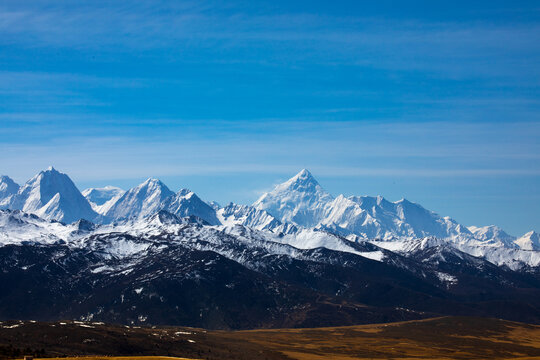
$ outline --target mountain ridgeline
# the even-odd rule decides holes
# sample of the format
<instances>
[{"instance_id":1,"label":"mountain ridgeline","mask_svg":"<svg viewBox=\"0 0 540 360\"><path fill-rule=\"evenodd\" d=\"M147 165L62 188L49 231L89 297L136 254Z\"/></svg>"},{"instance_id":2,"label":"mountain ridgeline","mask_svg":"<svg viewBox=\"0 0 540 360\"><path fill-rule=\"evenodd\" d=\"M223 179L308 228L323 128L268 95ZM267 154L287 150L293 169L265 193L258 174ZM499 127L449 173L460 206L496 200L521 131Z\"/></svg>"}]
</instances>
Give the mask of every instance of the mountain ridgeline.
<instances>
[{"instance_id":1,"label":"mountain ridgeline","mask_svg":"<svg viewBox=\"0 0 540 360\"><path fill-rule=\"evenodd\" d=\"M356 324L414 319L442 315L477 315L540 323L540 241L537 233L531 231L518 239L495 226L466 227L407 200L391 202L382 197L330 195L306 169L263 195L252 205L206 203L190 190L182 189L175 193L159 180L151 178L127 191L114 187L86 189L81 193L67 175L50 168L39 173L21 187L7 176L0 178L0 297L0 319L73 320L102 321L130 324L162 324L196 326L211 328L306 327Z\"/></svg>"},{"instance_id":2,"label":"mountain ridgeline","mask_svg":"<svg viewBox=\"0 0 540 360\"><path fill-rule=\"evenodd\" d=\"M181 217L196 216L213 225L238 223L259 229L279 229L315 228L365 240L374 239L387 240L432 237L443 239L471 239L487 242L499 242L505 246L530 250L540 250L538 234L532 231L519 238L510 235L494 225L481 227L471 226L467 228L450 218L441 216L405 199L391 202L380 196L333 196L324 190L308 170L303 170L293 177L262 196L251 206L231 203L224 207L215 206L202 200L192 191L184 188L175 193L159 180L152 178L127 191L112 186L86 189L81 193L68 176L51 167L36 175L21 187L7 176L0 177L0 209L22 210L49 220L55 220L68 223L82 219L101 224L133 218L142 218L161 210L165 210Z\"/></svg>"}]
</instances>

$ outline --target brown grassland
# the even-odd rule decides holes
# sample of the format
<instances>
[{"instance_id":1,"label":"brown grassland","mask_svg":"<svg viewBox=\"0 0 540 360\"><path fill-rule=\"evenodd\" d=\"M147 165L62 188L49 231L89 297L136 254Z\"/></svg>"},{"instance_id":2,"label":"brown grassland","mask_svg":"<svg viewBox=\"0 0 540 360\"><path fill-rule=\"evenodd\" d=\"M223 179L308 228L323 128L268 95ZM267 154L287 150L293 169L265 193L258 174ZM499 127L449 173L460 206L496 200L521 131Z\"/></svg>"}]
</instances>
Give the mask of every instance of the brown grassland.
<instances>
[{"instance_id":1,"label":"brown grassland","mask_svg":"<svg viewBox=\"0 0 540 360\"><path fill-rule=\"evenodd\" d=\"M135 327L115 326L96 323L64 322L49 323L7 322L0 324L0 349L5 358L20 358L27 353L46 358L78 357L85 356L84 360L167 360L171 358L208 359L283 359L312 360L333 359L337 360L372 359L540 359L540 326L494 319L466 317L443 317L432 319L383 324L307 329L278 329L235 331L217 331L180 327Z\"/></svg>"}]
</instances>

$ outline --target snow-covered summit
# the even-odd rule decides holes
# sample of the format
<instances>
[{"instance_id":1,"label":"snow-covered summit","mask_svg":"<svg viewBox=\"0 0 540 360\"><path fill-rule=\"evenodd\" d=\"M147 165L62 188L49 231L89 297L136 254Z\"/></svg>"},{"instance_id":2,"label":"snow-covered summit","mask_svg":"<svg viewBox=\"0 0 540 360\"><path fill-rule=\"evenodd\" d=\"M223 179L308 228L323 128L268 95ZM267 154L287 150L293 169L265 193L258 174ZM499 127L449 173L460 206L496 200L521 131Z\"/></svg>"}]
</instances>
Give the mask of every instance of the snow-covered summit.
<instances>
[{"instance_id":1,"label":"snow-covered summit","mask_svg":"<svg viewBox=\"0 0 540 360\"><path fill-rule=\"evenodd\" d=\"M469 226L468 228L474 235L478 239L482 241L499 241L506 246L511 247L515 246L514 242L517 238L508 234L499 227L494 225L490 225L488 226L479 227L475 226Z\"/></svg>"},{"instance_id":2,"label":"snow-covered summit","mask_svg":"<svg viewBox=\"0 0 540 360\"><path fill-rule=\"evenodd\" d=\"M198 197L193 191L186 189L181 189L178 193L174 194L163 201L161 208L166 210L180 217L196 216L213 225L216 225L220 223L216 216L215 210L209 205Z\"/></svg>"},{"instance_id":3,"label":"snow-covered summit","mask_svg":"<svg viewBox=\"0 0 540 360\"><path fill-rule=\"evenodd\" d=\"M521 249L528 250L540 250L540 236L537 232L533 231L530 231L519 238L515 240L515 244L519 246Z\"/></svg>"},{"instance_id":4,"label":"snow-covered summit","mask_svg":"<svg viewBox=\"0 0 540 360\"><path fill-rule=\"evenodd\" d=\"M381 196L374 197L368 196L355 196L347 197L340 195L332 202L327 205L325 215L319 225L331 228L340 228L362 237L371 239L375 238L389 240L397 238L416 238L428 236L434 236L442 238L449 238L459 236L473 237L467 229L450 218L441 216L424 208L420 205L404 199L392 203Z\"/></svg>"},{"instance_id":5,"label":"snow-covered summit","mask_svg":"<svg viewBox=\"0 0 540 360\"><path fill-rule=\"evenodd\" d=\"M368 239L376 238L390 240L401 237L414 238L429 236L434 236L442 238L463 237L474 237L470 231L450 218L441 216L405 199L394 202L390 202L381 196L348 196L340 195L335 198L323 189L310 172L304 169L292 178L282 184L278 185L270 192L263 195L253 206L258 209L266 211L281 221L298 225L304 227L315 227L338 233L345 236L352 234Z\"/></svg>"},{"instance_id":6,"label":"snow-covered summit","mask_svg":"<svg viewBox=\"0 0 540 360\"><path fill-rule=\"evenodd\" d=\"M150 178L134 188L129 190L117 198L113 198L102 206L108 205L109 209L103 214L109 219L114 220L136 218L142 219L159 211L164 210L179 217L196 216L213 225L220 224L212 207L198 197L193 191L186 189L182 189L175 193L159 180L154 178Z\"/></svg>"},{"instance_id":7,"label":"snow-covered summit","mask_svg":"<svg viewBox=\"0 0 540 360\"><path fill-rule=\"evenodd\" d=\"M124 193L108 210L105 214L106 217L113 219L117 219L137 217L142 217L153 214L162 208L161 205L163 201L174 194L166 185L159 180L154 178L150 178L142 183Z\"/></svg>"},{"instance_id":8,"label":"snow-covered summit","mask_svg":"<svg viewBox=\"0 0 540 360\"><path fill-rule=\"evenodd\" d=\"M16 209L35 214L45 219L52 219L67 222L72 222L81 219L94 220L97 215L69 177L65 174L58 171L51 166L46 170L42 171L36 175L20 188L17 193L11 197L8 203L3 204L4 208Z\"/></svg>"},{"instance_id":9,"label":"snow-covered summit","mask_svg":"<svg viewBox=\"0 0 540 360\"><path fill-rule=\"evenodd\" d=\"M20 186L8 176L3 175L1 176L0 177L0 205L4 200L13 195L17 193L20 187Z\"/></svg>"},{"instance_id":10,"label":"snow-covered summit","mask_svg":"<svg viewBox=\"0 0 540 360\"><path fill-rule=\"evenodd\" d=\"M333 200L333 197L321 187L317 181L308 170L304 169L297 174L285 182L276 186L272 191L262 195L253 205L257 209L266 211L279 219L283 222L289 222L308 227L316 226L323 215L324 206Z\"/></svg>"}]
</instances>

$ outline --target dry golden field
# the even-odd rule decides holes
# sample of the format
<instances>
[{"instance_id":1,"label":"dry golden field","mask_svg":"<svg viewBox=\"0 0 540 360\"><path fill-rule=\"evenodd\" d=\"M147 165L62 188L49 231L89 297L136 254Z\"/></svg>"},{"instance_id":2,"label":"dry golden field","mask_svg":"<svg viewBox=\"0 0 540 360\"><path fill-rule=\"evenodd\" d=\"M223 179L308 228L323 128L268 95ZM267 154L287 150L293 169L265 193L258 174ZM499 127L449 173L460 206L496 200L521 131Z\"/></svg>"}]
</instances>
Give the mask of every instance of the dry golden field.
<instances>
[{"instance_id":1,"label":"dry golden field","mask_svg":"<svg viewBox=\"0 0 540 360\"><path fill-rule=\"evenodd\" d=\"M494 319L462 317L443 317L433 319L383 324L307 329L279 329L236 331L208 331L201 329L174 327L144 328L106 325L97 323L64 322L60 323L26 323L4 324L0 331L0 347L18 348L23 352L41 351L42 357L69 360L145 360L194 359L290 359L305 360L400 359L540 359L540 326ZM65 356L79 357L66 359Z\"/></svg>"},{"instance_id":2,"label":"dry golden field","mask_svg":"<svg viewBox=\"0 0 540 360\"><path fill-rule=\"evenodd\" d=\"M185 358L176 357L160 356L80 356L76 357L67 357L45 358L35 358L32 360L197 360L199 359ZM24 358L19 359L14 360L24 360Z\"/></svg>"}]
</instances>

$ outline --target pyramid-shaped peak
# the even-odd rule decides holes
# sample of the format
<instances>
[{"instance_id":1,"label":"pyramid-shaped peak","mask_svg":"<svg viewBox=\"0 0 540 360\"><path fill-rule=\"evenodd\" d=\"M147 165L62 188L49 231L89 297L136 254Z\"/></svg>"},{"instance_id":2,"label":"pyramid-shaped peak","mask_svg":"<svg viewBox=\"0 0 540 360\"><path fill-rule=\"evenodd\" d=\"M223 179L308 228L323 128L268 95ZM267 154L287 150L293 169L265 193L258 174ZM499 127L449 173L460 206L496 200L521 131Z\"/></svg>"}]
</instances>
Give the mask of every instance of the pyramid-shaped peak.
<instances>
[{"instance_id":1,"label":"pyramid-shaped peak","mask_svg":"<svg viewBox=\"0 0 540 360\"><path fill-rule=\"evenodd\" d=\"M150 215L154 213L162 208L162 202L175 194L163 183L159 179L153 178L149 178L142 183L124 193L108 210L105 215L113 219L136 218L141 218Z\"/></svg>"},{"instance_id":2,"label":"pyramid-shaped peak","mask_svg":"<svg viewBox=\"0 0 540 360\"><path fill-rule=\"evenodd\" d=\"M313 177L310 171L304 168L296 175L296 177L301 178L306 178Z\"/></svg>"},{"instance_id":3,"label":"pyramid-shaped peak","mask_svg":"<svg viewBox=\"0 0 540 360\"><path fill-rule=\"evenodd\" d=\"M515 241L515 245L516 244L521 248L527 250L540 250L540 237L538 233L534 231L530 231L521 237L516 240Z\"/></svg>"},{"instance_id":4,"label":"pyramid-shaped peak","mask_svg":"<svg viewBox=\"0 0 540 360\"><path fill-rule=\"evenodd\" d=\"M278 198L283 197L288 197L288 194L298 193L304 194L307 196L317 195L330 198L332 196L326 192L308 170L304 169L283 183L276 185L272 191L263 195L256 203L260 202L262 199L270 196Z\"/></svg>"},{"instance_id":5,"label":"pyramid-shaped peak","mask_svg":"<svg viewBox=\"0 0 540 360\"><path fill-rule=\"evenodd\" d=\"M19 186L13 179L6 175L1 175L0 178L0 184L4 184L7 186L14 186L19 187Z\"/></svg>"},{"instance_id":6,"label":"pyramid-shaped peak","mask_svg":"<svg viewBox=\"0 0 540 360\"><path fill-rule=\"evenodd\" d=\"M310 187L308 186L316 187L320 186L318 182L313 176L307 169L302 169L301 171L284 183L282 184L288 187Z\"/></svg>"},{"instance_id":7,"label":"pyramid-shaped peak","mask_svg":"<svg viewBox=\"0 0 540 360\"><path fill-rule=\"evenodd\" d=\"M28 179L27 183L33 183L45 181L50 182L48 181L59 182L72 182L68 175L59 171L52 166L50 166L46 169L41 171L29 180Z\"/></svg>"},{"instance_id":8,"label":"pyramid-shaped peak","mask_svg":"<svg viewBox=\"0 0 540 360\"><path fill-rule=\"evenodd\" d=\"M308 170L304 168L293 177L294 179L305 180L312 179L310 180L315 180L315 179L309 170Z\"/></svg>"},{"instance_id":9,"label":"pyramid-shaped peak","mask_svg":"<svg viewBox=\"0 0 540 360\"><path fill-rule=\"evenodd\" d=\"M59 171L55 168L52 166L50 166L44 170L40 171L39 173L34 176L34 178L37 178L41 176L49 176L47 177L54 176L63 175L67 176L67 175Z\"/></svg>"},{"instance_id":10,"label":"pyramid-shaped peak","mask_svg":"<svg viewBox=\"0 0 540 360\"><path fill-rule=\"evenodd\" d=\"M67 174L62 173L51 167L40 172L28 181L19 190L10 203L10 207L32 213L46 219L62 221L68 223L84 218L92 221L97 215L92 209L90 205Z\"/></svg>"},{"instance_id":11,"label":"pyramid-shaped peak","mask_svg":"<svg viewBox=\"0 0 540 360\"><path fill-rule=\"evenodd\" d=\"M16 194L20 187L15 181L8 176L4 175L0 176L0 200L6 197L11 195Z\"/></svg>"},{"instance_id":12,"label":"pyramid-shaped peak","mask_svg":"<svg viewBox=\"0 0 540 360\"><path fill-rule=\"evenodd\" d=\"M273 190L262 195L253 205L256 209L265 211L284 222L296 223L305 226L313 226L317 224L320 219L324 206L333 200L332 196L322 188L308 170L304 169L285 182L276 186Z\"/></svg>"},{"instance_id":13,"label":"pyramid-shaped peak","mask_svg":"<svg viewBox=\"0 0 540 360\"><path fill-rule=\"evenodd\" d=\"M146 180L142 183L137 186L136 189L141 189L146 188L150 190L153 189L157 190L161 190L172 194L172 191L160 180L156 178L151 177Z\"/></svg>"},{"instance_id":14,"label":"pyramid-shaped peak","mask_svg":"<svg viewBox=\"0 0 540 360\"><path fill-rule=\"evenodd\" d=\"M159 179L152 177L149 178L142 183L143 184L160 184L164 185L163 184Z\"/></svg>"},{"instance_id":15,"label":"pyramid-shaped peak","mask_svg":"<svg viewBox=\"0 0 540 360\"><path fill-rule=\"evenodd\" d=\"M47 187L52 186L60 186L75 187L72 181L67 174L60 172L51 166L46 169L41 171L29 180L27 182L25 186L43 186Z\"/></svg>"},{"instance_id":16,"label":"pyramid-shaped peak","mask_svg":"<svg viewBox=\"0 0 540 360\"><path fill-rule=\"evenodd\" d=\"M16 182L13 179L6 175L0 175L0 181L11 182Z\"/></svg>"},{"instance_id":17,"label":"pyramid-shaped peak","mask_svg":"<svg viewBox=\"0 0 540 360\"><path fill-rule=\"evenodd\" d=\"M528 232L521 236L521 238L531 238L529 239L536 238L540 238L540 236L536 231L532 230Z\"/></svg>"}]
</instances>

